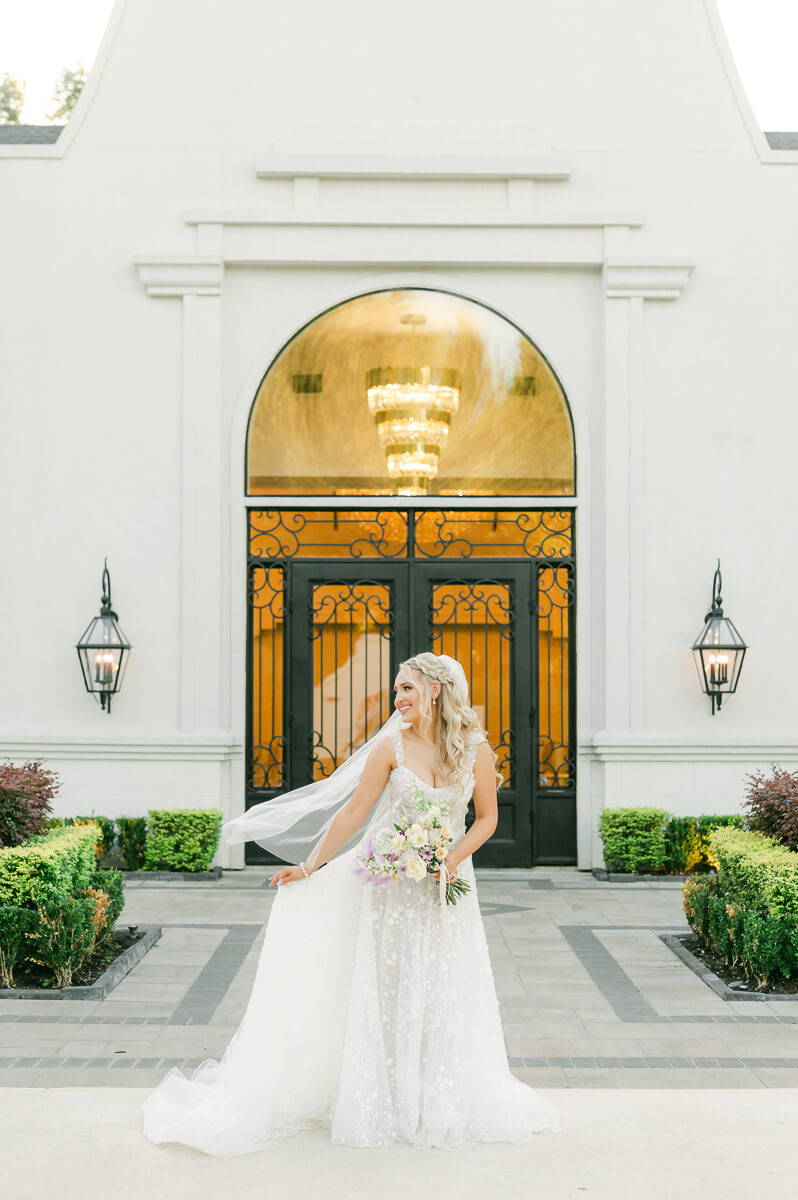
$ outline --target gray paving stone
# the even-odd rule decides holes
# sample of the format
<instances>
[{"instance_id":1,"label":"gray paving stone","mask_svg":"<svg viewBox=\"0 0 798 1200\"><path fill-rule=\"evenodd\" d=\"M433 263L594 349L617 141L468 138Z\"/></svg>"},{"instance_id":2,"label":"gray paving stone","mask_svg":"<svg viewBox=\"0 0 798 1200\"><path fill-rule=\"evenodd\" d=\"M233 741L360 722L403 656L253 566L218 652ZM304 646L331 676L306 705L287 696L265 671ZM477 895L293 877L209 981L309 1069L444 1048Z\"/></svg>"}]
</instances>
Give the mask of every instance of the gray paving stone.
<instances>
[{"instance_id":1,"label":"gray paving stone","mask_svg":"<svg viewBox=\"0 0 798 1200\"><path fill-rule=\"evenodd\" d=\"M660 941L659 932L685 928L678 889L666 883L609 886L571 868L541 871L477 873L511 1068L520 1077L539 1087L731 1087L798 1086L798 1003L779 1005L721 1001ZM163 940L101 1005L44 1001L0 1001L0 1076L12 1086L64 1086L103 1082L109 1086L153 1086L174 1065L188 1073L205 1058L220 1056L240 1020L249 998L272 896L263 891L264 869L250 868L208 888L141 881L127 894L126 919L163 925Z\"/></svg>"}]
</instances>

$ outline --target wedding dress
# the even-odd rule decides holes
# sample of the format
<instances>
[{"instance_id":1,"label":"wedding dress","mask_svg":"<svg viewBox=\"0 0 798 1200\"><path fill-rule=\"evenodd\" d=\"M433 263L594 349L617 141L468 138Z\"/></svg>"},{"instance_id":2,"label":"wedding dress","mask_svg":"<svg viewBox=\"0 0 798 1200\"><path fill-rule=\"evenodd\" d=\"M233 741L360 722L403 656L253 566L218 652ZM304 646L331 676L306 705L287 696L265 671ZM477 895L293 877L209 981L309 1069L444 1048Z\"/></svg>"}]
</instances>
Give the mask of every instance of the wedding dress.
<instances>
[{"instance_id":1,"label":"wedding dress","mask_svg":"<svg viewBox=\"0 0 798 1200\"><path fill-rule=\"evenodd\" d=\"M471 857L460 863L458 874L471 888L452 905L441 904L439 885L431 876L372 884L352 872L362 841L303 880L278 887L268 922L250 1000L239 1027L219 1062L207 1059L187 1078L174 1067L144 1102L144 1132L154 1143L176 1141L213 1155L236 1155L276 1146L290 1133L327 1126L332 1144L377 1148L402 1140L416 1147L467 1148L478 1142L526 1142L537 1132L559 1130L558 1114L510 1071ZM474 747L468 752L468 785L433 788L403 764L404 738L397 726L390 734L396 761L383 794L387 812L396 813L417 786L448 804L455 844L464 834L467 805L473 789Z\"/></svg>"}]
</instances>

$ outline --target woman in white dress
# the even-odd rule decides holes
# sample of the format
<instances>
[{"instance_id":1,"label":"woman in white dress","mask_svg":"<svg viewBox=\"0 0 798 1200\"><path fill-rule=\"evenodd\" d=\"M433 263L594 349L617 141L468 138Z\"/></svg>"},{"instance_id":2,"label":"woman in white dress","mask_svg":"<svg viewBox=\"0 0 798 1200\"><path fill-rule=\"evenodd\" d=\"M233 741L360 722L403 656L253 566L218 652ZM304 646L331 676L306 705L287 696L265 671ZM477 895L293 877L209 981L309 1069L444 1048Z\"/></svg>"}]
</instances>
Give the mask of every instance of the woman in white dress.
<instances>
[{"instance_id":1,"label":"woman in white dress","mask_svg":"<svg viewBox=\"0 0 798 1200\"><path fill-rule=\"evenodd\" d=\"M484 928L479 910L472 854L494 833L497 818L495 758L469 702L464 670L455 659L423 652L402 664L395 680L395 712L372 740L327 779L258 805L223 827L227 841L255 840L295 864L278 870L270 880L279 889L269 917L249 1005L220 1062L205 1060L188 1079L174 1068L144 1102L144 1132L153 1142L180 1142L212 1155L233 1155L273 1147L298 1130L326 1126L333 1144L371 1148L404 1141L416 1147L467 1148L478 1142L526 1142L537 1132L559 1130L558 1114L509 1070ZM452 843L436 882L428 875L376 884L355 870L355 859L420 791L447 809ZM447 905L444 886L460 877L471 890ZM465 832L466 809L473 793L476 819Z\"/></svg>"}]
</instances>

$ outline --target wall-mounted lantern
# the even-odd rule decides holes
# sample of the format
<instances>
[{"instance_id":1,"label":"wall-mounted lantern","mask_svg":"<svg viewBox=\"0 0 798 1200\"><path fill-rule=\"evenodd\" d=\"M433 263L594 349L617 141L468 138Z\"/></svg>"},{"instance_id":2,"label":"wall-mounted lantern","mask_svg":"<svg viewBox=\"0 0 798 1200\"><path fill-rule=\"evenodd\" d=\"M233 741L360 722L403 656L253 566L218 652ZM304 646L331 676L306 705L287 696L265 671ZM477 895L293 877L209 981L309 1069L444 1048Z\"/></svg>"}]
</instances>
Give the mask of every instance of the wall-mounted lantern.
<instances>
[{"instance_id":1,"label":"wall-mounted lantern","mask_svg":"<svg viewBox=\"0 0 798 1200\"><path fill-rule=\"evenodd\" d=\"M106 558L102 579L101 615L92 619L76 645L86 690L94 695L102 707L110 714L112 696L120 690L130 648L130 644L119 627L117 615L111 607L111 583Z\"/></svg>"},{"instance_id":2,"label":"wall-mounted lantern","mask_svg":"<svg viewBox=\"0 0 798 1200\"><path fill-rule=\"evenodd\" d=\"M723 696L735 692L747 646L732 621L724 616L722 606L720 561L719 559L713 582L712 607L705 617L705 625L692 647L702 689L711 699L713 715L721 706Z\"/></svg>"}]
</instances>

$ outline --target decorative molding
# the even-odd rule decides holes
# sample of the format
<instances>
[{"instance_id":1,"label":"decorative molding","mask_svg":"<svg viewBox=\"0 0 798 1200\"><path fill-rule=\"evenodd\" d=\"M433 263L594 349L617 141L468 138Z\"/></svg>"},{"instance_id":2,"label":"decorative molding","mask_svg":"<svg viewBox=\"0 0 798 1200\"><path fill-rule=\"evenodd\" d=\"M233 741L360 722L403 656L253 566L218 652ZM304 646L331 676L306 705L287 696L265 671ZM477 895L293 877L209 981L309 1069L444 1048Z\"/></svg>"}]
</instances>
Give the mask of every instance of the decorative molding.
<instances>
[{"instance_id":1,"label":"decorative molding","mask_svg":"<svg viewBox=\"0 0 798 1200\"><path fill-rule=\"evenodd\" d=\"M221 294L223 281L224 265L219 255L166 255L141 255L133 259L140 281L151 297L181 297L186 295L217 296Z\"/></svg>"},{"instance_id":2,"label":"decorative molding","mask_svg":"<svg viewBox=\"0 0 798 1200\"><path fill-rule=\"evenodd\" d=\"M779 760L798 761L798 739L788 736L778 739L762 739L742 738L719 741L687 738L679 735L659 735L655 734L634 736L597 734L579 741L578 751L580 758L602 763L667 762L732 762L767 763Z\"/></svg>"},{"instance_id":3,"label":"decorative molding","mask_svg":"<svg viewBox=\"0 0 798 1200\"><path fill-rule=\"evenodd\" d=\"M608 258L604 267L605 293L608 299L630 299L636 297L655 300L673 300L679 298L690 277L694 265L691 260L684 258L635 259L631 258Z\"/></svg>"},{"instance_id":4,"label":"decorative molding","mask_svg":"<svg viewBox=\"0 0 798 1200\"><path fill-rule=\"evenodd\" d=\"M585 229L600 230L616 226L636 228L643 226L643 219L640 214L614 212L602 213L541 212L519 213L497 212L493 214L483 212L423 211L405 210L394 212L359 211L355 209L346 211L290 209L279 210L226 210L222 209L190 210L182 214L186 225L254 226L333 227L378 227L489 228Z\"/></svg>"},{"instance_id":5,"label":"decorative molding","mask_svg":"<svg viewBox=\"0 0 798 1200\"><path fill-rule=\"evenodd\" d=\"M255 173L260 178L270 179L301 178L378 180L397 179L470 181L523 179L530 180L569 180L571 173L570 163L562 156L538 152L492 153L379 153L366 146L359 152L283 152L272 150L259 153L255 161Z\"/></svg>"},{"instance_id":6,"label":"decorative molding","mask_svg":"<svg viewBox=\"0 0 798 1200\"><path fill-rule=\"evenodd\" d=\"M113 741L95 740L66 734L41 737L22 735L0 741L0 756L34 756L49 759L61 759L99 761L117 760L132 761L174 761L189 762L208 761L227 762L243 757L244 744L225 737L223 733L192 737L160 738L156 735L148 737L120 737Z\"/></svg>"}]
</instances>

